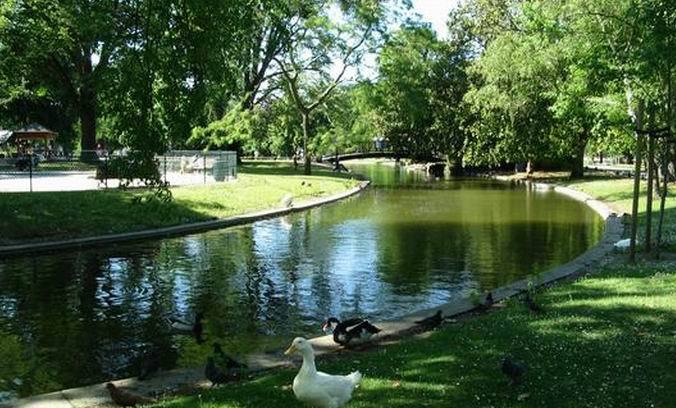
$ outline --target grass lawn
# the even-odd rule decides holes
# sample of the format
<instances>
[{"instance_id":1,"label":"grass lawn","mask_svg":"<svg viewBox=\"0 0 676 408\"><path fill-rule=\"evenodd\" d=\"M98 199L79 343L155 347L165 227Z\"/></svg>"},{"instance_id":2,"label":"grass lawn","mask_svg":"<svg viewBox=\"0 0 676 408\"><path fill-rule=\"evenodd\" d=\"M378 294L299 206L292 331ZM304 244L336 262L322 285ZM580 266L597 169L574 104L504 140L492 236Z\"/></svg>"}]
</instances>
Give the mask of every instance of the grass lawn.
<instances>
[{"instance_id":1,"label":"grass lawn","mask_svg":"<svg viewBox=\"0 0 676 408\"><path fill-rule=\"evenodd\" d=\"M324 169L316 168L311 176L304 176L301 169L296 170L288 163L263 162L246 164L240 167L237 181L214 184L172 188L174 200L167 204L157 202L133 203L132 199L140 191L100 191L45 193L0 193L0 232L0 245L21 242L71 238L140 230L225 217L280 206L280 199L290 193L296 202L316 197L334 194L356 186L357 181Z\"/></svg>"},{"instance_id":2,"label":"grass lawn","mask_svg":"<svg viewBox=\"0 0 676 408\"><path fill-rule=\"evenodd\" d=\"M545 313L533 316L518 300L510 300L505 307L477 317L446 324L426 338L405 340L400 343L366 352L350 354L328 361L318 360L318 369L332 373L345 373L358 368L366 377L349 406L354 408L409 407L663 407L676 407L676 263L628 265L617 264L606 266L599 274L545 290L536 296L545 308ZM231 408L284 406L301 408L289 388L296 370L282 370L247 382L229 385L191 397L183 397L158 403L156 407L214 407ZM500 360L506 353L527 364L529 368L522 385L511 386L499 370Z\"/></svg>"}]
</instances>

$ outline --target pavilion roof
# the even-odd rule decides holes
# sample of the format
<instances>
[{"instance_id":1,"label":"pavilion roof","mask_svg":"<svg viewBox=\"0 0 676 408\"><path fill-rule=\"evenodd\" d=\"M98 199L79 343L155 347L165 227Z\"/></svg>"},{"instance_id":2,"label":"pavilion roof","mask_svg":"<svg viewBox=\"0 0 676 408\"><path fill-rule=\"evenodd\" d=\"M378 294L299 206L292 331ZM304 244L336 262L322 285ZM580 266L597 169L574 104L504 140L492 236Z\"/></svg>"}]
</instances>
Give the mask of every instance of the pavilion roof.
<instances>
[{"instance_id":1,"label":"pavilion roof","mask_svg":"<svg viewBox=\"0 0 676 408\"><path fill-rule=\"evenodd\" d=\"M36 123L32 123L25 127L12 131L13 136L19 139L27 140L36 139L54 139L57 135L57 133L52 131L41 125Z\"/></svg>"},{"instance_id":2,"label":"pavilion roof","mask_svg":"<svg viewBox=\"0 0 676 408\"><path fill-rule=\"evenodd\" d=\"M0 145L15 140L53 140L58 134L41 125L36 123L32 123L22 128L14 130L0 130Z\"/></svg>"}]
</instances>

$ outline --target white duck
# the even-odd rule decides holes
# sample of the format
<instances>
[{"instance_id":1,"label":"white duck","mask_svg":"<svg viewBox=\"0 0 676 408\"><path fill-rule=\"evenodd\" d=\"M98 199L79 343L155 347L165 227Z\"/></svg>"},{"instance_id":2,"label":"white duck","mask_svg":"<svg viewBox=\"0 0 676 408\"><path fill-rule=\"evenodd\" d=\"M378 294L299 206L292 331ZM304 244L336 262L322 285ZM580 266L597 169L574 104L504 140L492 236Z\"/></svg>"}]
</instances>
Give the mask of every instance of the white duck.
<instances>
[{"instance_id":1,"label":"white duck","mask_svg":"<svg viewBox=\"0 0 676 408\"><path fill-rule=\"evenodd\" d=\"M293 382L293 390L296 397L300 401L311 405L317 408L339 408L344 406L351 398L353 391L361 381L362 375L358 370L346 376L332 375L317 371L315 364L314 351L310 342L303 338L298 337L294 339L290 347L286 350L285 355L300 353L304 359L301 367Z\"/></svg>"}]
</instances>

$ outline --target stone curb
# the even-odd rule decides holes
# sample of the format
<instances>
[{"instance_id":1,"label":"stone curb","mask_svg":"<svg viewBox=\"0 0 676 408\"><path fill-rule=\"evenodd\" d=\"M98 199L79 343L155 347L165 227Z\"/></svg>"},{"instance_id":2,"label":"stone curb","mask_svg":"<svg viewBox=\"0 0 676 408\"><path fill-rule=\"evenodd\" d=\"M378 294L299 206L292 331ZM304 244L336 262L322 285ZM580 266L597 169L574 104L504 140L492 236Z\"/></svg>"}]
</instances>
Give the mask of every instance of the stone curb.
<instances>
[{"instance_id":1,"label":"stone curb","mask_svg":"<svg viewBox=\"0 0 676 408\"><path fill-rule=\"evenodd\" d=\"M496 302L518 295L526 290L531 286L540 287L577 274L598 262L613 251L613 244L622 237L623 229L621 219L610 207L586 194L570 188L526 181L521 183L530 185L529 188L555 191L587 204L605 220L603 236L597 244L573 260L534 277L520 280L491 291ZM17 408L95 408L113 407L104 384L89 386L30 397L19 400L10 405L0 404L0 407ZM478 306L469 298L462 298L433 308L414 312L396 320L376 323L382 330L373 341L395 338L417 333L415 321L441 310L445 317L451 317L473 311ZM174 370L163 372L146 382L140 382L134 378L114 381L116 385L131 388L143 394L150 395L150 391L179 389L187 385L194 387L208 387L201 368ZM253 372L276 368L293 366L281 353L274 354L260 354L248 355L244 359ZM331 335L310 339L318 356L338 351L341 347L333 343Z\"/></svg>"},{"instance_id":2,"label":"stone curb","mask_svg":"<svg viewBox=\"0 0 676 408\"><path fill-rule=\"evenodd\" d=\"M140 231L55 241L0 246L0 256L5 256L40 252L53 251L58 249L77 248L88 246L96 246L110 243L176 236L251 223L259 220L291 214L334 202L357 194L364 190L371 182L362 180L357 186L345 192L322 198L303 202L290 208L278 208L213 220Z\"/></svg>"}]
</instances>

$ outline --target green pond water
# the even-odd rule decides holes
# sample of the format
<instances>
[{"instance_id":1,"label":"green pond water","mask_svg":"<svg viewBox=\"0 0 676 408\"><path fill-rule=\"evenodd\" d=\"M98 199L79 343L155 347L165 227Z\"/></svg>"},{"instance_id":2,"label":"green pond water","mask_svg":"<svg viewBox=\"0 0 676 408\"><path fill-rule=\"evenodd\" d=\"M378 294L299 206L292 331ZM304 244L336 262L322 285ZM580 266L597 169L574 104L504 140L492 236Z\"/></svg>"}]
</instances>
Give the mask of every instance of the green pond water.
<instances>
[{"instance_id":1,"label":"green pond water","mask_svg":"<svg viewBox=\"0 0 676 408\"><path fill-rule=\"evenodd\" d=\"M35 394L135 375L146 350L158 350L166 368L202 365L213 341L219 341L231 353L278 350L298 335L321 335L320 323L329 316L348 317L359 315L376 321L394 318L533 275L573 259L601 239L603 220L582 204L550 191L533 191L490 180L472 179L435 180L388 165L351 165L353 169L370 177L374 184L362 194L337 203L289 216L257 222L250 225L174 238L0 260L0 399ZM199 310L206 315L204 344L198 345L191 337L172 332L168 317L190 320Z\"/></svg>"}]
</instances>

